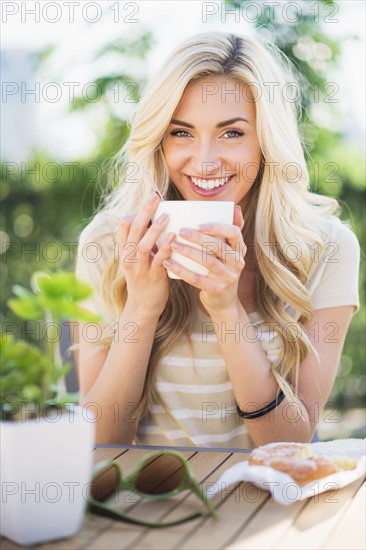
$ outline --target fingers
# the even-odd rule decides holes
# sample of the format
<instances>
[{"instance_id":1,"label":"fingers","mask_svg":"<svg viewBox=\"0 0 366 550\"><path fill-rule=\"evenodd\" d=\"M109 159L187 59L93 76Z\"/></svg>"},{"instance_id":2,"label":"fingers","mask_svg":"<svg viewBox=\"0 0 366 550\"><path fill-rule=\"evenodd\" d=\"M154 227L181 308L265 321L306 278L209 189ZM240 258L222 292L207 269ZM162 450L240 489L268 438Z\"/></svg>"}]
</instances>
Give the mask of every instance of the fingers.
<instances>
[{"instance_id":1,"label":"fingers","mask_svg":"<svg viewBox=\"0 0 366 550\"><path fill-rule=\"evenodd\" d=\"M127 242L130 229L131 225L133 221L136 217L138 213L136 213L125 216L119 220L119 229L118 233L121 241L123 241L123 243Z\"/></svg>"},{"instance_id":2,"label":"fingers","mask_svg":"<svg viewBox=\"0 0 366 550\"><path fill-rule=\"evenodd\" d=\"M236 225L232 225L215 223L216 224L204 224L199 226L198 231L202 233L207 234L223 237L225 239L229 242L239 241L241 236L241 231L240 227Z\"/></svg>"},{"instance_id":3,"label":"fingers","mask_svg":"<svg viewBox=\"0 0 366 550\"><path fill-rule=\"evenodd\" d=\"M157 251L156 242L157 240L165 229L169 218L167 214L163 214L157 218L152 224L138 244L138 250L142 257L150 255L152 251Z\"/></svg>"},{"instance_id":4,"label":"fingers","mask_svg":"<svg viewBox=\"0 0 366 550\"><path fill-rule=\"evenodd\" d=\"M129 240L138 244L142 238L145 234L149 223L159 204L159 199L158 195L154 191L145 202L142 207L133 221L131 225L129 236Z\"/></svg>"},{"instance_id":5,"label":"fingers","mask_svg":"<svg viewBox=\"0 0 366 550\"><path fill-rule=\"evenodd\" d=\"M231 284L236 280L237 276L236 270L232 269L226 262L226 264L219 260L215 255L204 250L205 249L199 250L183 243L175 241L171 244L171 248L178 253L204 266L208 270L210 274L215 275L223 282L227 284ZM235 254L235 252L231 250L231 253Z\"/></svg>"},{"instance_id":6,"label":"fingers","mask_svg":"<svg viewBox=\"0 0 366 550\"><path fill-rule=\"evenodd\" d=\"M242 230L244 226L244 220L241 208L239 205L235 205L234 214L233 225L222 224L218 223L212 224L203 224L198 227L200 232L222 237L232 246L233 243L240 242L244 243L242 237Z\"/></svg>"},{"instance_id":7,"label":"fingers","mask_svg":"<svg viewBox=\"0 0 366 550\"><path fill-rule=\"evenodd\" d=\"M242 230L244 226L244 220L241 208L239 205L235 205L234 212L234 217L233 224L237 226Z\"/></svg>"},{"instance_id":8,"label":"fingers","mask_svg":"<svg viewBox=\"0 0 366 550\"><path fill-rule=\"evenodd\" d=\"M129 242L129 235L131 224L138 214L132 214L119 219L118 236L118 255L121 264L126 264L126 258L135 259L136 257L136 247L135 243Z\"/></svg>"},{"instance_id":9,"label":"fingers","mask_svg":"<svg viewBox=\"0 0 366 550\"><path fill-rule=\"evenodd\" d=\"M209 253L214 254L218 254L223 244L226 242L225 238L218 238L212 231L208 237L202 232L198 230L184 228L179 231L180 240L186 240L184 241L195 243L200 246Z\"/></svg>"},{"instance_id":10,"label":"fingers","mask_svg":"<svg viewBox=\"0 0 366 550\"><path fill-rule=\"evenodd\" d=\"M176 237L175 233L169 233L165 238L160 248L155 255L152 262L151 267L153 269L161 269L161 268L165 269L163 265L163 261L171 257L172 250L171 245L173 241L174 241Z\"/></svg>"},{"instance_id":11,"label":"fingers","mask_svg":"<svg viewBox=\"0 0 366 550\"><path fill-rule=\"evenodd\" d=\"M190 230L188 235L185 231L184 235L179 232L179 236L190 242L200 245L203 248L198 252L201 256L201 263L203 258L207 264L210 255L216 257L219 261L224 263L234 271L242 271L245 265L244 258L247 250L239 227L235 225L217 224L212 224L212 229L201 229L201 225L199 230ZM183 254L189 253L193 255L194 253L186 249ZM222 239L217 239L218 234Z\"/></svg>"},{"instance_id":12,"label":"fingers","mask_svg":"<svg viewBox=\"0 0 366 550\"><path fill-rule=\"evenodd\" d=\"M144 204L140 212L128 215L120 219L119 224L119 257L126 268L131 267L126 263L131 264L139 262L144 263L148 262L153 255L152 250L157 251L156 241L164 230L168 221L168 216L164 213L151 223L151 219L158 206L159 202L157 195L153 193Z\"/></svg>"},{"instance_id":13,"label":"fingers","mask_svg":"<svg viewBox=\"0 0 366 550\"><path fill-rule=\"evenodd\" d=\"M211 287L214 286L214 282L206 277L195 273L171 260L167 261L169 262L164 261L165 268L177 275L183 280L193 286L201 290L203 289L207 289L208 285L208 281Z\"/></svg>"},{"instance_id":14,"label":"fingers","mask_svg":"<svg viewBox=\"0 0 366 550\"><path fill-rule=\"evenodd\" d=\"M222 261L227 262L231 265L233 265L232 259L241 272L245 264L244 259L247 249L242 236L242 228L244 225L244 221L242 215L241 210L235 208L234 220L235 224L234 225L220 224L205 224L199 226L199 232L208 235L222 236L225 240L224 246L222 244L221 257ZM231 250L235 252L231 256Z\"/></svg>"},{"instance_id":15,"label":"fingers","mask_svg":"<svg viewBox=\"0 0 366 550\"><path fill-rule=\"evenodd\" d=\"M169 270L176 274L183 280L193 286L199 289L203 290L203 289L211 294L219 294L225 289L227 285L235 281L236 277L229 281L225 280L224 277L220 277L220 280L195 273L174 261L170 259L164 261L163 265Z\"/></svg>"}]
</instances>

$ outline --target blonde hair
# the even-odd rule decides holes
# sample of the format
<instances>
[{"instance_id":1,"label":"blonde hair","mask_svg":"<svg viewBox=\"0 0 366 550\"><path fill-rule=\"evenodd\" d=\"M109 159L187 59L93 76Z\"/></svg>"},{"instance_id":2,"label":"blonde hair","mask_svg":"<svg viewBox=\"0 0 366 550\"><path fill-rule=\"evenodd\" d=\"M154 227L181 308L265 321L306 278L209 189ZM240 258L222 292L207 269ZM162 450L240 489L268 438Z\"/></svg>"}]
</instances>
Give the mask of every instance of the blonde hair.
<instances>
[{"instance_id":1,"label":"blonde hair","mask_svg":"<svg viewBox=\"0 0 366 550\"><path fill-rule=\"evenodd\" d=\"M313 346L302 327L312 318L311 299L305 285L317 262L312 251L316 245L320 256L325 246L316 227L326 215L339 214L339 203L334 199L309 192L309 179L298 124L299 104L294 101L287 101L282 93L288 83L297 82L289 60L275 46L263 43L258 40L223 32L210 32L191 37L174 49L154 78L150 80L132 117L130 135L124 146L110 161L111 173L123 173L117 179L117 186L106 199L102 209L112 215L122 216L139 210L143 202L151 192L151 185L143 173L139 172L137 180L129 173L141 165L145 166L167 200L179 199L184 200L170 180L161 145L168 126L187 85L204 77L228 77L239 83L249 86L256 103L257 132L262 153L262 162L255 181L251 189L243 232L244 242L252 237L257 255L257 273L254 299L259 313L265 322L271 326L275 325L283 344L278 359L270 366L278 384L290 401L300 406L297 385L300 364L308 355ZM180 280L170 280L170 293L167 305L159 320L149 362L142 400L137 411L138 418L147 412L152 399L158 398L154 386L154 373L159 360L183 334L188 338L195 312L193 287ZM115 261L111 259L104 272L102 287L103 298L113 317L118 318L121 314L127 299L127 284ZM300 253L300 258L290 259L284 251L290 242ZM299 314L296 322L284 308L288 305ZM276 83L277 92L275 99L271 97L268 83ZM104 344L108 346L111 340L110 335L105 337Z\"/></svg>"}]
</instances>

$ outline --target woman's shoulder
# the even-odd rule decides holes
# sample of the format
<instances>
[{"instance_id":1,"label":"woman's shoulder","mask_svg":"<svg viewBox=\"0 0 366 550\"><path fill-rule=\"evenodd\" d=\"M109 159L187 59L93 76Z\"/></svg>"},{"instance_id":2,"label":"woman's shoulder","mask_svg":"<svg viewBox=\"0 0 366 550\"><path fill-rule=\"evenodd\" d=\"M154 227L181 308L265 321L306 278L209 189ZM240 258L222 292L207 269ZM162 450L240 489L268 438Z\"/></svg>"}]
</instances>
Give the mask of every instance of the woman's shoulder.
<instances>
[{"instance_id":1,"label":"woman's shoulder","mask_svg":"<svg viewBox=\"0 0 366 550\"><path fill-rule=\"evenodd\" d=\"M101 211L95 215L93 219L84 227L79 236L79 244L96 243L100 244L104 242L114 242L115 238L115 231L117 223L115 217L107 211Z\"/></svg>"},{"instance_id":2,"label":"woman's shoulder","mask_svg":"<svg viewBox=\"0 0 366 550\"><path fill-rule=\"evenodd\" d=\"M358 284L360 260L360 246L356 235L346 223L333 216L326 219L322 225L322 237L324 248L321 255L316 255L313 271L306 284L307 290L311 296L313 309L315 310L324 308L351 305L356 307L355 313L359 308Z\"/></svg>"},{"instance_id":3,"label":"woman's shoulder","mask_svg":"<svg viewBox=\"0 0 366 550\"><path fill-rule=\"evenodd\" d=\"M343 257L351 254L354 252L359 250L359 242L356 235L348 223L341 220L335 216L326 216L322 221L317 224L317 228L326 249L332 247Z\"/></svg>"}]
</instances>

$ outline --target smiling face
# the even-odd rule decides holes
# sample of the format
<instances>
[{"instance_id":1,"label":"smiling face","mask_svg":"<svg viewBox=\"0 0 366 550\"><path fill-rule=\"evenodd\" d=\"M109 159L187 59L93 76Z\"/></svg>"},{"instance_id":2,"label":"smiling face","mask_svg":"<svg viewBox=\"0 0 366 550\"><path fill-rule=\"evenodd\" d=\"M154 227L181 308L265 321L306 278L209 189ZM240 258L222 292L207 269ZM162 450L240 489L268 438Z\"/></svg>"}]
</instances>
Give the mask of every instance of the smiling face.
<instances>
[{"instance_id":1,"label":"smiling face","mask_svg":"<svg viewBox=\"0 0 366 550\"><path fill-rule=\"evenodd\" d=\"M246 197L254 182L260 166L261 153L256 130L256 118L255 103L251 98L249 88L229 78L221 77L206 77L188 85L167 129L163 144L163 151L168 168L170 178L185 200L213 200L232 201L244 207Z\"/></svg>"}]
</instances>

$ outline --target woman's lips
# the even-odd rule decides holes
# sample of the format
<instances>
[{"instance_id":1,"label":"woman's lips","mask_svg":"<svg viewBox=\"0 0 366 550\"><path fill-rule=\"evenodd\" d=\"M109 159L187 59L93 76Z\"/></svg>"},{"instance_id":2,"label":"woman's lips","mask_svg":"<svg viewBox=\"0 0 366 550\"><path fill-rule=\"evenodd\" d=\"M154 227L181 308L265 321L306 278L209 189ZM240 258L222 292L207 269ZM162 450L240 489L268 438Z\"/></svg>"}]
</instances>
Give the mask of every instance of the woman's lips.
<instances>
[{"instance_id":1,"label":"woman's lips","mask_svg":"<svg viewBox=\"0 0 366 550\"><path fill-rule=\"evenodd\" d=\"M226 189L233 178L235 176L231 175L225 184L214 188L210 190L206 190L199 187L194 184L190 176L187 176L189 182L191 187L197 195L204 197L209 197L214 196L219 194Z\"/></svg>"}]
</instances>

